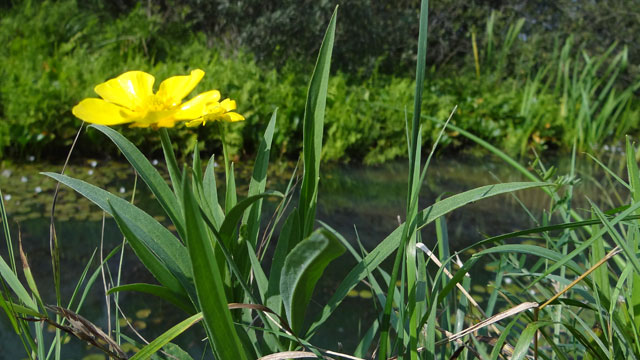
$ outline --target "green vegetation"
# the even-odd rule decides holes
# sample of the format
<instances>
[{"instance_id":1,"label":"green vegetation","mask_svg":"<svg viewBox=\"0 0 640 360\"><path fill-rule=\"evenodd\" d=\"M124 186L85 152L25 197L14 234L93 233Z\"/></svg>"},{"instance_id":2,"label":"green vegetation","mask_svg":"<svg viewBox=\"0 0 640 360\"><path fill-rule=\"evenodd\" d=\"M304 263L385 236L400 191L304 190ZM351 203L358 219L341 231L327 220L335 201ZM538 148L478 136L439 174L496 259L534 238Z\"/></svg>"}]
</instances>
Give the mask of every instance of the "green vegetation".
<instances>
[{"instance_id":1,"label":"green vegetation","mask_svg":"<svg viewBox=\"0 0 640 360\"><path fill-rule=\"evenodd\" d=\"M208 72L199 88L215 88L237 101L248 121L232 128L227 140L233 153L244 156L253 155L263 130L275 107L280 108L278 127L273 139L277 155L296 159L302 147L302 123L308 67L299 51L313 52L308 36L299 36L286 51L285 42L266 21L279 15L288 20L296 6L268 9L256 5L256 12L221 6L222 21L216 25L202 16L208 8L201 9L187 1L178 3L178 7L110 6L101 2L78 3L68 0L57 2L26 2L8 7L1 15L0 39L5 46L0 50L0 150L6 157L21 159L30 154L40 157L66 152L80 124L70 113L71 107L85 97L95 96L90 87L132 68L153 73L158 80L199 67ZM637 96L640 80L634 77L636 64L628 64L629 50L619 44L589 47L560 31L542 39L529 22L504 15L481 7L482 21L466 9L460 16L470 21L461 39L457 31L452 42L456 44L455 61L441 59L440 26L428 46L437 62L427 68L422 110L437 121L444 121L455 104L459 108L451 123L517 156L531 147L570 150L576 135L580 151L613 144L622 135L638 128L639 110ZM411 79L406 77L407 59L412 57L414 47L401 47L391 60L376 52L359 52L354 28L361 29L350 14L365 5L365 0L345 7L346 19L336 41L338 63L328 85L324 154L325 161L360 161L377 163L404 156L404 119L414 91ZM179 158L187 154L196 140L215 137L215 129L204 127L196 132L182 128L172 132ZM113 147L96 145L105 142L95 131L89 131L77 145L84 154L99 156L116 153ZM147 154L160 151L157 132L122 131ZM396 31L385 41L379 33L382 8L367 14L373 32L364 31L372 43L380 42L386 50ZM408 21L417 11L417 5L410 1L388 15L393 19L404 19L407 29L397 30L403 35L415 28L415 21ZM447 131L441 142L450 151L474 145L454 131ZM433 144L439 130L430 122L423 126L423 145ZM261 32L275 35L261 45L276 50L268 57L265 50L251 41ZM247 21L247 36L239 33L240 10L256 17L255 23ZM451 25L442 16L444 3L435 2L435 21ZM403 44L416 44L417 39L405 36L406 40ZM326 10L311 18L326 19ZM319 12L326 5L314 5L312 11ZM360 59L373 59L371 64L359 64ZM292 31L300 31L298 23L291 23ZM478 57L471 51L476 44ZM550 48L549 37L556 39ZM470 25L486 28L483 32Z\"/></svg>"},{"instance_id":2,"label":"green vegetation","mask_svg":"<svg viewBox=\"0 0 640 360\"><path fill-rule=\"evenodd\" d=\"M571 45L564 45L547 69L540 69L523 91L533 95L547 87L561 95L560 110L574 115L572 165L569 174L558 176L538 159L529 170L487 141L455 125L423 120L424 95L433 92L426 65L428 9L426 0L421 5L415 82L407 82L406 88L415 86L412 111L399 131L409 159L405 221L369 251L361 247L359 251L328 224L315 222L325 127L330 137L345 136L331 132L332 85L330 67L335 37L337 9L329 22L307 89L301 121L302 143L300 192L295 192L295 173L284 193L266 190L268 167L279 129L280 110L274 111L257 144L256 160L246 196L239 199L226 131L219 131L225 170L224 186L217 187L213 157L204 171L198 144L193 143L192 166L179 167L167 129L157 131L170 179L168 183L142 152L120 132L104 126L92 126L95 135L115 144L156 198L175 231L170 230L133 203L85 181L61 174L43 173L83 195L115 219L127 242L113 249L91 276L90 285L112 256L130 247L158 283L124 284L109 280L109 295L132 290L152 294L183 310L185 319L140 349L131 359L146 359L155 356L188 328L202 322L209 346L203 357L212 353L215 359L253 359L273 354L272 360L304 355L308 357L345 357L339 352L314 346L312 338L356 285L365 284L374 296L370 300L379 313L350 352L357 357L420 359L451 358L576 358L599 359L640 357L640 295L640 176L635 147L628 137L625 143L626 181L605 167L612 179L623 187L626 194L616 194L620 201L605 212L591 201L589 209L573 209L573 189L576 184L575 163L577 147L589 145L608 134L607 121L596 116L612 117L629 111L631 87L618 94L596 75L602 65L605 78L610 80L624 61L624 52L610 59L583 57L584 65L568 66ZM30 359L59 358L64 336L72 334L117 359L129 358L120 344L131 341L117 327L107 334L77 315L82 300L74 302L79 285L68 300L61 295L58 241L53 227L51 251L57 305L44 304L20 242L17 257L4 210L0 207L9 260L0 257L1 305ZM506 160L527 182L496 183L446 197L420 210L418 198L437 144L461 136ZM550 207L538 215L528 211L536 227L486 238L467 248L476 252L462 259L450 250L445 216L460 207L505 193L514 196L526 189L545 193ZM333 260L347 252L357 261L318 315L308 311L315 286ZM491 295L481 307L469 294L474 266L483 258L492 258L496 274ZM488 76L496 75L505 64L522 23L512 25L500 47L489 41L483 62L478 61L478 73L494 68ZM548 121L530 96L520 114L527 123ZM437 229L438 256L424 245L421 230L432 223ZM262 201L269 196L282 199L274 214L263 214ZM41 321L58 328L54 341L45 342ZM395 253L391 275L380 265ZM174 351L171 358L192 359L187 353ZM275 219L266 229L260 226L262 217ZM271 261L265 261L266 249L273 240ZM398 103L376 105L397 112ZM299 195L292 210L284 212L292 197ZM479 103L492 102L490 88ZM430 152L422 148L426 138L432 138ZM545 74L560 69L554 82ZM185 136L186 130L178 129L171 137ZM533 238L534 244L519 242L524 236ZM491 19L487 28L489 40L493 31Z\"/></svg>"}]
</instances>

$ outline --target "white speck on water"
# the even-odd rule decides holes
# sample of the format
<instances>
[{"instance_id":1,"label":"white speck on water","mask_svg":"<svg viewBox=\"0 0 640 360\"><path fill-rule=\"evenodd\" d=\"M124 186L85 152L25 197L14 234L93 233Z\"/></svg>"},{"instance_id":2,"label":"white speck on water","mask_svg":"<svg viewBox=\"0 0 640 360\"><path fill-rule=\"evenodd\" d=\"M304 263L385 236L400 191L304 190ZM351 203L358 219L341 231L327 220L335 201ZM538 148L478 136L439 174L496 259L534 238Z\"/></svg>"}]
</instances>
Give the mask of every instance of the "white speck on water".
<instances>
[{"instance_id":1,"label":"white speck on water","mask_svg":"<svg viewBox=\"0 0 640 360\"><path fill-rule=\"evenodd\" d=\"M214 161L214 168L219 166L217 162Z\"/></svg>"},{"instance_id":2,"label":"white speck on water","mask_svg":"<svg viewBox=\"0 0 640 360\"><path fill-rule=\"evenodd\" d=\"M7 201L11 200L12 197L11 194L5 194L4 196L4 200Z\"/></svg>"},{"instance_id":3,"label":"white speck on water","mask_svg":"<svg viewBox=\"0 0 640 360\"><path fill-rule=\"evenodd\" d=\"M510 284L512 283L512 279L509 277L505 277L504 279L504 283L506 284Z\"/></svg>"},{"instance_id":4,"label":"white speck on water","mask_svg":"<svg viewBox=\"0 0 640 360\"><path fill-rule=\"evenodd\" d=\"M119 192L121 193L125 193L126 191L125 187L120 187Z\"/></svg>"},{"instance_id":5,"label":"white speck on water","mask_svg":"<svg viewBox=\"0 0 640 360\"><path fill-rule=\"evenodd\" d=\"M529 292L532 296L536 294L535 290L531 289L530 288Z\"/></svg>"},{"instance_id":6,"label":"white speck on water","mask_svg":"<svg viewBox=\"0 0 640 360\"><path fill-rule=\"evenodd\" d=\"M95 168L97 166L98 162L94 160L91 160L93 161L89 161L91 162L89 163L91 167Z\"/></svg>"},{"instance_id":7,"label":"white speck on water","mask_svg":"<svg viewBox=\"0 0 640 360\"><path fill-rule=\"evenodd\" d=\"M21 178L21 182L24 183L28 182L28 178L26 176L22 176Z\"/></svg>"},{"instance_id":8,"label":"white speck on water","mask_svg":"<svg viewBox=\"0 0 640 360\"><path fill-rule=\"evenodd\" d=\"M157 159L153 159L152 161L152 165L156 166L157 164L158 166L159 161Z\"/></svg>"},{"instance_id":9,"label":"white speck on water","mask_svg":"<svg viewBox=\"0 0 640 360\"><path fill-rule=\"evenodd\" d=\"M42 188L40 186L36 186L38 187L35 187L34 192L36 193L40 193L42 192Z\"/></svg>"},{"instance_id":10,"label":"white speck on water","mask_svg":"<svg viewBox=\"0 0 640 360\"><path fill-rule=\"evenodd\" d=\"M90 169L87 171L88 175L93 175L94 174L94 170L92 169Z\"/></svg>"},{"instance_id":11,"label":"white speck on water","mask_svg":"<svg viewBox=\"0 0 640 360\"><path fill-rule=\"evenodd\" d=\"M30 155L27 157L28 161L32 162L35 161L35 156L31 155Z\"/></svg>"},{"instance_id":12,"label":"white speck on water","mask_svg":"<svg viewBox=\"0 0 640 360\"><path fill-rule=\"evenodd\" d=\"M12 174L12 171L8 169L6 169L2 171L2 176L7 177L5 178L9 178Z\"/></svg>"}]
</instances>

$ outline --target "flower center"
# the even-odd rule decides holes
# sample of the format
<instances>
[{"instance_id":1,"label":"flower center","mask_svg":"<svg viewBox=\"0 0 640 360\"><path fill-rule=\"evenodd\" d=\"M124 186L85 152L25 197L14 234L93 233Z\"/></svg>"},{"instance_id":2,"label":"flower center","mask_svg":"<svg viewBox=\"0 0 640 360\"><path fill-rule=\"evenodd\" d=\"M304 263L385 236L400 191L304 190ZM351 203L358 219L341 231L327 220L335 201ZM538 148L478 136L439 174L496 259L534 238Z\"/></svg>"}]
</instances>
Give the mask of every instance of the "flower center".
<instances>
[{"instance_id":1,"label":"flower center","mask_svg":"<svg viewBox=\"0 0 640 360\"><path fill-rule=\"evenodd\" d=\"M156 93L147 97L143 103L140 110L144 112L156 112L172 110L175 106L171 104L162 97L158 96Z\"/></svg>"}]
</instances>

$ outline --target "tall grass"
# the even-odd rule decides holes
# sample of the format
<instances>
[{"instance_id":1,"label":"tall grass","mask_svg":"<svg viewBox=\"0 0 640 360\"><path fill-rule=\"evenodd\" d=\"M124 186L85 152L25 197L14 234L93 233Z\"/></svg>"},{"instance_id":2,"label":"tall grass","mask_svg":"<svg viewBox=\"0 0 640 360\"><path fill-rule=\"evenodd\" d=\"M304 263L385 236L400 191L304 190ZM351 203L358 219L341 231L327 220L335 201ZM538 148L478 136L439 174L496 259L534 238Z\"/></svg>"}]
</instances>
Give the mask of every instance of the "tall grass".
<instances>
[{"instance_id":1,"label":"tall grass","mask_svg":"<svg viewBox=\"0 0 640 360\"><path fill-rule=\"evenodd\" d=\"M581 136L576 135L573 166L567 176L557 176L539 158L531 171L488 142L449 122L455 116L455 108L447 120L422 114L423 92L430 80L426 75L428 1L422 0L419 41L412 119L404 121L409 167L405 221L369 251L356 251L348 240L327 224L314 220L319 188L324 128L330 85L329 74L338 10L332 15L308 86L303 123L302 178L298 200L290 211L285 210L296 193L293 177L284 193L266 190L268 167L280 113L274 111L257 147L258 153L245 198L238 197L227 137L230 124L216 124L225 168L224 186L217 186L213 154L205 168L196 142L193 147L191 166L178 164L168 130L158 131L169 175L169 183L133 143L116 130L102 126L91 126L115 145L151 191L176 231L170 229L134 204L92 184L61 174L43 173L76 191L113 217L132 250L155 279L156 283L109 284L108 294L133 291L154 295L184 311L184 319L143 347L131 358L140 359L168 355L161 353L177 337L196 324L203 326L212 356L217 359L282 359L300 357L404 359L465 358L640 358L639 304L640 262L638 258L640 206L640 178L635 147L628 138L625 145L627 180L615 177L629 192L624 201L606 212L590 201L587 211L577 211L572 205L576 176L575 155ZM87 281L80 301L74 301L92 267L88 263L69 301L54 306L43 303L26 255L18 245L22 268L18 268L4 207L0 207L10 261L0 258L1 304L29 358L45 359L64 343L60 335L46 345L41 324L47 323L99 349L115 359L128 358L119 343L79 315L84 296L111 257L121 251L117 246L102 260ZM504 159L529 181L487 185L441 199L421 210L418 199L436 146L422 162L423 127L438 128L437 145L447 131L453 130ZM453 253L448 241L446 215L468 204L506 193L517 197L520 190L538 191L548 197L549 208L539 216L526 209L537 225L533 228L480 239L466 249ZM374 306L381 311L360 340L353 356L336 349L325 349L314 345L311 340L353 288L364 281L372 289ZM316 286L330 264L347 250L357 263L344 277L318 315L313 316L307 311ZM481 258L493 260L497 270L492 293L486 301L476 301L468 292L475 281L474 271ZM274 232L275 224L263 228L260 221L265 215L261 202L268 197L281 201L274 215L280 232ZM505 59L519 28L515 26L501 49L490 40L492 55ZM438 250L428 248L422 230L432 223L436 228ZM391 275L381 264L395 254ZM533 237L536 244L525 244L517 240L525 236ZM272 261L265 261L265 247L273 248ZM531 86L526 92L535 94L537 86ZM521 111L527 114L533 110L526 106ZM179 358L190 359L183 351Z\"/></svg>"}]
</instances>

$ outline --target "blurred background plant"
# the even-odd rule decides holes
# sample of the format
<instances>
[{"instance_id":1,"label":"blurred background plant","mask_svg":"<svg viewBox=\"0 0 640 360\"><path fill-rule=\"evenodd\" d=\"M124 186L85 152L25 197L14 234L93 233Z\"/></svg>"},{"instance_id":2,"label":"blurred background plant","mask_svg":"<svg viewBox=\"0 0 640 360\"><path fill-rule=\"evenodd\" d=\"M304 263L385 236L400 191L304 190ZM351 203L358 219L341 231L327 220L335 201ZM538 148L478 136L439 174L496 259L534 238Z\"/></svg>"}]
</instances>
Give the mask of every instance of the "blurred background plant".
<instances>
[{"instance_id":1,"label":"blurred background plant","mask_svg":"<svg viewBox=\"0 0 640 360\"><path fill-rule=\"evenodd\" d=\"M295 158L300 151L306 80L318 48L317 35L323 31L334 1L211 1L186 0L140 1L0 1L0 40L5 45L0 52L0 151L5 158L50 157L69 147L79 123L68 110L83 97L94 96L91 86L132 68L152 72L158 79L198 67L208 72L200 87L221 89L223 95L236 99L247 121L227 136L231 151L242 157L252 155L273 108L280 107L278 130L274 139L275 156ZM568 150L577 131L580 149L598 149L627 132L638 128L639 49L632 36L639 29L640 3L619 0L591 3L569 1L481 2L474 4L459 0L449 0L430 3L428 77L422 109L442 121L456 103L459 109L453 123L518 156L530 148ZM328 90L325 160L377 163L404 156L404 108L412 101L411 74L416 59L418 0L394 2L361 0L342 3L342 20L337 30L333 72ZM179 157L187 153L197 138L212 137L211 129L201 128L196 132L178 129L174 141ZM77 144L87 156L105 156L102 137L91 131ZM141 141L158 134L123 130L126 135L147 154L159 153L158 141ZM445 152L474 147L455 132L444 134ZM426 125L423 130L424 145L432 144L438 130ZM607 13L596 9L606 4Z\"/></svg>"}]
</instances>

